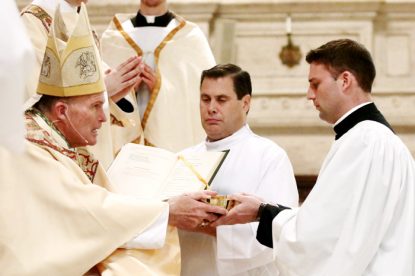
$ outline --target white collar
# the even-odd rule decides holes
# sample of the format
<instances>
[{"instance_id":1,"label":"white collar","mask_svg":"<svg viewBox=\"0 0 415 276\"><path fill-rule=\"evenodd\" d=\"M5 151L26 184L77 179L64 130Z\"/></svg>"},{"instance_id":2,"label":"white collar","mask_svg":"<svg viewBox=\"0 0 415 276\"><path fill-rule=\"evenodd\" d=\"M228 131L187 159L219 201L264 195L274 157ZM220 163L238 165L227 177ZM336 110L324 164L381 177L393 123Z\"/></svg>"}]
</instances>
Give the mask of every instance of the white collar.
<instances>
[{"instance_id":1,"label":"white collar","mask_svg":"<svg viewBox=\"0 0 415 276\"><path fill-rule=\"evenodd\" d=\"M143 15L145 18L147 22L148 23L150 24L155 22L155 20L156 16L148 15Z\"/></svg>"},{"instance_id":2,"label":"white collar","mask_svg":"<svg viewBox=\"0 0 415 276\"><path fill-rule=\"evenodd\" d=\"M227 149L234 143L252 133L252 132L249 127L248 124L246 124L243 126L237 131L231 135L222 139L215 141L211 142L206 139L205 144L207 150L220 150Z\"/></svg>"},{"instance_id":3,"label":"white collar","mask_svg":"<svg viewBox=\"0 0 415 276\"><path fill-rule=\"evenodd\" d=\"M367 102L360 104L354 107L347 112L338 119L333 126L333 127L340 123L343 120L352 113L358 109L368 104L373 103L371 102Z\"/></svg>"}]
</instances>

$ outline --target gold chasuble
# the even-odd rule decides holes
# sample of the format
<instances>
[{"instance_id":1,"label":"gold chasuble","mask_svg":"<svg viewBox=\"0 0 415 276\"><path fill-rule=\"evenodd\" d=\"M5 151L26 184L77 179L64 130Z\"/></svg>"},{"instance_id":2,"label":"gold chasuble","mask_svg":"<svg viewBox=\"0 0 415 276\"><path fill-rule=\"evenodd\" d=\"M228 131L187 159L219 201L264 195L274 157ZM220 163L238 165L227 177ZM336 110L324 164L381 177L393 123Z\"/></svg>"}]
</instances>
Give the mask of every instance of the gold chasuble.
<instances>
[{"instance_id":1,"label":"gold chasuble","mask_svg":"<svg viewBox=\"0 0 415 276\"><path fill-rule=\"evenodd\" d=\"M186 21L179 16L175 15L178 25L168 33L154 51L155 61L156 83L154 89L150 93L150 99L141 119L139 115L136 95L134 90L126 98L134 107L134 111L130 113L123 112L118 106L111 106L113 136L115 148L120 147L127 142L140 142L149 145L163 148L175 152L198 143L204 138L205 134L200 122L199 103L199 93L200 79L202 71L216 65L208 43L203 33L194 23ZM139 42L135 41L122 26L123 22L129 20L135 15L116 15L108 28L102 36L101 45L103 60L111 67L116 67L127 58L135 55L142 56L143 52ZM144 135L139 135L142 130Z\"/></svg>"}]
</instances>

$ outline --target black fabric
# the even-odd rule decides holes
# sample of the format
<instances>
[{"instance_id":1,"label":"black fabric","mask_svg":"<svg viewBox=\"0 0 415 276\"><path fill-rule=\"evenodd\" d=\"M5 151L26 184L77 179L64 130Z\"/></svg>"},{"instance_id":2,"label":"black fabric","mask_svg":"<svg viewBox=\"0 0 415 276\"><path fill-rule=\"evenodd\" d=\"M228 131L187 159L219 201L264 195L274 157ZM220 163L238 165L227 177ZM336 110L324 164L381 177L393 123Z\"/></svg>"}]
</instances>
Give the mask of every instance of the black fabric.
<instances>
[{"instance_id":1,"label":"black fabric","mask_svg":"<svg viewBox=\"0 0 415 276\"><path fill-rule=\"evenodd\" d=\"M273 248L272 226L272 222L275 217L283 210L291 208L280 205L276 206L268 204L263 208L259 223L257 231L256 239L263 245L268 247Z\"/></svg>"},{"instance_id":2,"label":"black fabric","mask_svg":"<svg viewBox=\"0 0 415 276\"><path fill-rule=\"evenodd\" d=\"M134 111L134 107L131 102L124 98L122 98L122 99L117 102L116 101L117 106L125 112L128 113L132 113Z\"/></svg>"},{"instance_id":3,"label":"black fabric","mask_svg":"<svg viewBox=\"0 0 415 276\"><path fill-rule=\"evenodd\" d=\"M166 27L174 17L175 17L173 13L169 11L164 14L165 15L157 16L155 19L154 23L148 23L145 17L138 11L137 15L135 17L131 18L131 21L134 27L146 27L150 26L157 27Z\"/></svg>"},{"instance_id":4,"label":"black fabric","mask_svg":"<svg viewBox=\"0 0 415 276\"><path fill-rule=\"evenodd\" d=\"M393 133L394 131L391 126L386 120L374 103L370 103L356 110L350 114L334 127L335 134L336 132L335 141L341 137L357 124L363 121L368 120L375 121L384 125L390 129Z\"/></svg>"}]
</instances>

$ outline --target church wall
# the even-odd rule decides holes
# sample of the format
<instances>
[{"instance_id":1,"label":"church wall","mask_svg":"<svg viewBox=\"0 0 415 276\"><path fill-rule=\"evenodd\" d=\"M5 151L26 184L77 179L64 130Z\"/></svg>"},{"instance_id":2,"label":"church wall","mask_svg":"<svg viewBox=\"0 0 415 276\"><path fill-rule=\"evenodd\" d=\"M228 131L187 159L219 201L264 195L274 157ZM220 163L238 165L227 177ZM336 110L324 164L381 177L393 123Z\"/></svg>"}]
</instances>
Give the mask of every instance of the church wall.
<instances>
[{"instance_id":1,"label":"church wall","mask_svg":"<svg viewBox=\"0 0 415 276\"><path fill-rule=\"evenodd\" d=\"M253 80L254 96L249 116L249 123L254 131L275 141L286 150L293 164L296 175L301 176L317 175L322 162L334 138L333 132L330 126L320 120L311 102L306 101L308 65L303 59L308 51L332 39L351 38L359 41L368 47L372 54L377 68L377 76L373 90L374 100L411 151L415 156L415 1L405 0L365 0L343 1L322 0L318 1L298 0L259 0L255 1L239 0L169 0L171 9L189 20L198 23L209 39L218 62L234 62L250 72ZM139 0L90 0L88 4L91 22L100 34L105 29L114 13L136 13ZM293 44L298 46L302 55L300 63L292 68L284 65L279 56L282 47L287 44L286 27L287 16L291 17L292 38ZM24 6L28 1L18 0L20 7Z\"/></svg>"}]
</instances>

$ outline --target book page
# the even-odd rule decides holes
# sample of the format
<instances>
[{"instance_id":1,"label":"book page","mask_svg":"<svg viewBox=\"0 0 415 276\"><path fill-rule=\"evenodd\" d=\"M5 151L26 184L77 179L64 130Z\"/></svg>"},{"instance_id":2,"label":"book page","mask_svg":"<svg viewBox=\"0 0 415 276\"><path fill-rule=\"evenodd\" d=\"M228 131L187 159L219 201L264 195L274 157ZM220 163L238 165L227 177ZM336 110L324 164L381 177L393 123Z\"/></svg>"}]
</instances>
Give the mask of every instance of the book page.
<instances>
[{"instance_id":1,"label":"book page","mask_svg":"<svg viewBox=\"0 0 415 276\"><path fill-rule=\"evenodd\" d=\"M188 192L192 192L196 191L203 190L205 186L198 178L181 160L177 159L176 164L173 169L170 176L160 191L161 198L165 199Z\"/></svg>"},{"instance_id":2,"label":"book page","mask_svg":"<svg viewBox=\"0 0 415 276\"><path fill-rule=\"evenodd\" d=\"M123 146L116 158L108 170L108 176L113 186L119 193L133 195L142 198L158 198L166 179L169 175L177 158L176 155L170 152L159 148L149 147L130 143Z\"/></svg>"},{"instance_id":3,"label":"book page","mask_svg":"<svg viewBox=\"0 0 415 276\"><path fill-rule=\"evenodd\" d=\"M200 152L196 153L177 154L180 155L186 160L184 162L178 158L166 184L160 192L163 198L167 198L187 192L202 190L205 188L205 183L210 183L215 170L219 169L219 167L226 154L225 152ZM200 177L204 179L206 181L201 181Z\"/></svg>"}]
</instances>

